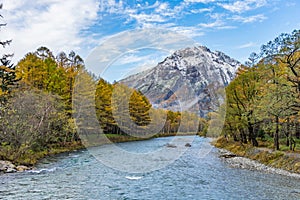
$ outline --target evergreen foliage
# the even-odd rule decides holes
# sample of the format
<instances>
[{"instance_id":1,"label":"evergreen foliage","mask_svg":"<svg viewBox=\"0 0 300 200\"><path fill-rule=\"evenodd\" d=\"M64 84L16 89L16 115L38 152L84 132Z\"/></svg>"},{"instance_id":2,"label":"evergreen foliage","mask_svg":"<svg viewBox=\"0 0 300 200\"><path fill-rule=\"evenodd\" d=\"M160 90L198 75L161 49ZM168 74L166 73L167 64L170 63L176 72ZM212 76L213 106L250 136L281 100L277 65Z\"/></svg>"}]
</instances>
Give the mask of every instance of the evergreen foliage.
<instances>
[{"instance_id":1,"label":"evergreen foliage","mask_svg":"<svg viewBox=\"0 0 300 200\"><path fill-rule=\"evenodd\" d=\"M4 103L6 100L6 96L11 93L12 88L18 81L17 77L16 79L15 66L11 63L11 59L13 56L13 54L4 54L0 59L0 103ZM0 40L0 45L4 48L9 45L13 41L11 40ZM0 28L1 28L7 25L3 23L2 23L0 23ZM0 12L2 8L2 4L0 4ZM4 18L3 17L0 13L0 18Z\"/></svg>"}]
</instances>

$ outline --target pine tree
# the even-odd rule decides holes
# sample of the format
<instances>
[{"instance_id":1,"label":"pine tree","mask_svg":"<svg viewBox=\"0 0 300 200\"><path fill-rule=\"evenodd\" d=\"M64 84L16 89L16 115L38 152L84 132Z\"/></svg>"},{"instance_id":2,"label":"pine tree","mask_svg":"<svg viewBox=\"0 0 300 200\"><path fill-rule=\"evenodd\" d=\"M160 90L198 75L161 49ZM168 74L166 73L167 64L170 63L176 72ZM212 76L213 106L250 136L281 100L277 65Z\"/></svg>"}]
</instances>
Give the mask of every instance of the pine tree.
<instances>
[{"instance_id":1,"label":"pine tree","mask_svg":"<svg viewBox=\"0 0 300 200\"><path fill-rule=\"evenodd\" d=\"M102 128L104 133L118 133L119 131L116 127L116 123L113 117L112 110L111 100L112 96L112 92L113 88L112 85L107 82L103 79L100 79L97 84L96 89L95 99L96 113L97 116L101 127Z\"/></svg>"},{"instance_id":2,"label":"pine tree","mask_svg":"<svg viewBox=\"0 0 300 200\"><path fill-rule=\"evenodd\" d=\"M0 94L0 101L3 102L4 102L6 98L5 95L9 94L11 91L12 86L16 85L16 84L18 80L16 77L15 71L15 67L12 63L11 65L11 59L13 55L14 54L4 54L0 59L0 89L1 87ZM3 40L5 41L0 40L0 45L4 48L9 45L13 41L11 40ZM0 28L6 26L6 24L0 23ZM0 11L2 8L2 4L0 4ZM0 13L0 17L2 18L3 17Z\"/></svg>"}]
</instances>

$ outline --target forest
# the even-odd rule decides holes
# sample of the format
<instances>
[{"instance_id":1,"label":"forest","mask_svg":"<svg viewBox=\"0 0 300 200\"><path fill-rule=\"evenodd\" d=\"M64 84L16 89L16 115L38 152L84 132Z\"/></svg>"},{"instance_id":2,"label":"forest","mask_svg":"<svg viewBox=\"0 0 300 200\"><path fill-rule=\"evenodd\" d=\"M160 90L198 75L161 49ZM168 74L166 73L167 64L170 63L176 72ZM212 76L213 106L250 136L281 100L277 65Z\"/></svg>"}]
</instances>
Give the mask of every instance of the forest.
<instances>
[{"instance_id":1,"label":"forest","mask_svg":"<svg viewBox=\"0 0 300 200\"><path fill-rule=\"evenodd\" d=\"M194 114L185 111L181 112L169 111L161 109L154 109L148 99L140 92L118 83L110 83L86 70L83 59L73 51L68 53L62 52L55 56L48 47L40 47L34 52L27 53L17 64L11 63L12 53L4 54L0 59L0 160L9 160L17 163L30 165L46 155L83 147L77 129L72 102L75 81L77 74L85 72L96 84L95 99L95 107L97 118L103 134L118 136L127 136L139 138L144 138L173 135L180 133L188 134L195 133L205 136L208 128L212 122L209 117L215 113L210 113L207 119L203 119ZM297 150L300 139L300 30L296 30L289 34L282 34L262 47L260 54L252 53L247 63L239 68L236 77L226 88L226 102L220 107L220 111L226 114L224 127L222 133L225 138L240 142L241 145L250 143L254 146L259 146L260 141L272 141L274 149L278 150L283 146L292 151ZM0 45L4 48L10 44L11 40L1 40ZM6 24L1 24L2 29ZM159 130L154 129L161 126Z\"/></svg>"},{"instance_id":2,"label":"forest","mask_svg":"<svg viewBox=\"0 0 300 200\"><path fill-rule=\"evenodd\" d=\"M147 98L140 92L117 83L111 84L102 79L97 79L93 74L86 72L82 58L72 51L68 54L62 52L55 56L47 47L41 47L34 52L28 53L15 67L7 62L2 61L3 66L6 66L2 72L7 75L1 77L2 81L1 106L0 121L1 119L0 136L0 159L10 160L27 164L35 162L37 157L49 154L54 151L66 150L81 147L80 138L78 134L72 108L72 96L75 79L77 74L81 72L87 73L97 84L95 94L95 107L100 126L104 134L128 135L133 129L137 138L146 133L151 134L151 127L146 130L151 120L149 114L156 115L167 116L162 129L158 134L167 135L174 135L179 131L183 133L188 133L192 132L190 127L198 127L199 118L194 114L185 112L183 116L188 116L189 123L180 123L182 113L155 109L151 109L151 105ZM113 108L111 99L122 100L126 97L126 93L130 96L129 105L129 116L123 114L128 108L120 102L116 102L117 108ZM203 118L199 124L199 131L205 131L205 121ZM117 90L118 98L112 98L113 90ZM117 114L113 115L113 109L118 109L114 111ZM151 126L156 127L155 122ZM129 124L128 121L133 122Z\"/></svg>"},{"instance_id":3,"label":"forest","mask_svg":"<svg viewBox=\"0 0 300 200\"><path fill-rule=\"evenodd\" d=\"M226 111L225 126L224 124L223 135L227 138L232 138L236 141L240 141L240 145L250 143L254 146L260 146L258 141L272 141L272 147L276 150L285 149L294 151L300 140L300 59L300 30L296 30L289 34L282 34L273 40L262 46L260 53L252 53L246 65L240 67L234 80L226 87L227 101L222 109Z\"/></svg>"}]
</instances>

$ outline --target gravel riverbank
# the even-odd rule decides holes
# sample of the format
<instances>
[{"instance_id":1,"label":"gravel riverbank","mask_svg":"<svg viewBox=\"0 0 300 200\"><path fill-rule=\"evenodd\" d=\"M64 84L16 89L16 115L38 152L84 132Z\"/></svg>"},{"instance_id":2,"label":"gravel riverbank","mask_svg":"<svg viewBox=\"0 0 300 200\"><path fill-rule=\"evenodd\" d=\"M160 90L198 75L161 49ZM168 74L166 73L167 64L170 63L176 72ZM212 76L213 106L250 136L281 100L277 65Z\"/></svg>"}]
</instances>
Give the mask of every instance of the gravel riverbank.
<instances>
[{"instance_id":1,"label":"gravel riverbank","mask_svg":"<svg viewBox=\"0 0 300 200\"><path fill-rule=\"evenodd\" d=\"M220 155L220 156L224 161L226 163L230 166L236 168L240 168L245 169L262 171L267 173L278 174L292 177L299 178L300 180L300 174L294 173L292 173L288 171L276 168L270 167L266 165L260 163L254 160L249 159L244 157L238 156L227 150L223 149L219 149Z\"/></svg>"}]
</instances>

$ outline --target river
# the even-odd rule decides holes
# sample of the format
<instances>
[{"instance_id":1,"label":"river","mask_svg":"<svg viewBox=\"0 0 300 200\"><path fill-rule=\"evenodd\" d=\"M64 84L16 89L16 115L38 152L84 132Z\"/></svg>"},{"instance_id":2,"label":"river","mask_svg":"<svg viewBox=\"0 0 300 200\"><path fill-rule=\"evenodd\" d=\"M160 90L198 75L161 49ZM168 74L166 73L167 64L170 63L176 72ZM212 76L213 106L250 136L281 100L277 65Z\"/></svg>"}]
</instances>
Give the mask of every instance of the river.
<instances>
[{"instance_id":1,"label":"river","mask_svg":"<svg viewBox=\"0 0 300 200\"><path fill-rule=\"evenodd\" d=\"M35 170L21 173L5 174L0 176L0 199L94 199L210 199L256 199L300 199L300 180L295 178L274 174L269 174L262 172L236 168L231 168L220 158L218 149L211 147L206 156L201 156L201 148L210 146L209 139L199 137L195 137L191 147L186 147L186 150L180 158L173 162L169 163L163 168L153 171L136 173L124 172L114 169L103 164L91 154L91 150L81 150L46 158L40 162ZM120 148L129 149L138 149L142 152L151 151L152 147L162 146L171 141L172 137L166 138L157 138L145 141L141 141L118 144ZM105 152L105 149L109 149L110 145L93 148L93 151ZM120 156L119 160L122 162L126 157ZM182 136L183 139L192 136Z\"/></svg>"}]
</instances>

